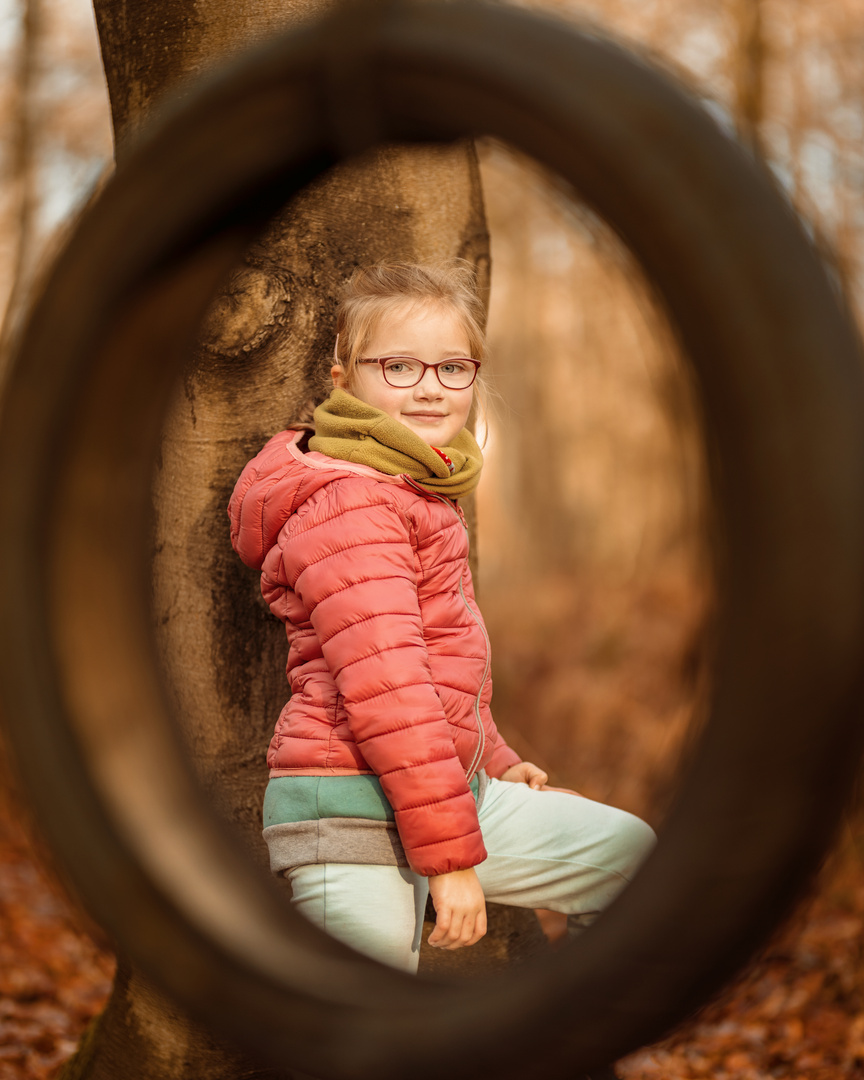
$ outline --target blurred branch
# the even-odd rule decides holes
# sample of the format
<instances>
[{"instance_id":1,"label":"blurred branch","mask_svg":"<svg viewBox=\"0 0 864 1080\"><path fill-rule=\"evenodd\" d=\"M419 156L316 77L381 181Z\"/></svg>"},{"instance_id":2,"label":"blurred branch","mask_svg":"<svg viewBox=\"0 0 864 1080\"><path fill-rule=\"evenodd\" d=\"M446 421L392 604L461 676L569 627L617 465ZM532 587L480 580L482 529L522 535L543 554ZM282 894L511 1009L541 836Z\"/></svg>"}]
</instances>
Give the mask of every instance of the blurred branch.
<instances>
[{"instance_id":1,"label":"blurred branch","mask_svg":"<svg viewBox=\"0 0 864 1080\"><path fill-rule=\"evenodd\" d=\"M756 153L762 153L760 130L764 118L766 42L764 32L761 0L734 0L734 11L736 34L734 63L735 115L741 139Z\"/></svg>"},{"instance_id":2,"label":"blurred branch","mask_svg":"<svg viewBox=\"0 0 864 1080\"><path fill-rule=\"evenodd\" d=\"M10 160L11 185L16 194L14 204L18 210L13 215L15 238L11 284L0 328L0 360L4 363L16 314L27 289L32 251L37 200L36 169L36 126L34 105L39 47L42 29L42 0L20 0L21 29L14 73L13 98L13 119Z\"/></svg>"}]
</instances>

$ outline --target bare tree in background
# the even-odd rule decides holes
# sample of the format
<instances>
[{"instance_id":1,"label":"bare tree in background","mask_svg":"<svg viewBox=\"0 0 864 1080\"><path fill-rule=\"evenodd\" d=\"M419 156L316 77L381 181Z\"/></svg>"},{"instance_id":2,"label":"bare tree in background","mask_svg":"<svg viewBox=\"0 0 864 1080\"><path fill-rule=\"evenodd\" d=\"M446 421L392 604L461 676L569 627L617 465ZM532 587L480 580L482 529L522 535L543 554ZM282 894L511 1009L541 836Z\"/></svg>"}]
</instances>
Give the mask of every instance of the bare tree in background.
<instances>
[{"instance_id":1,"label":"bare tree in background","mask_svg":"<svg viewBox=\"0 0 864 1080\"><path fill-rule=\"evenodd\" d=\"M741 139L756 153L762 153L761 135L760 131L764 116L766 42L763 25L761 0L735 0L735 21L737 32L734 60L735 115Z\"/></svg>"},{"instance_id":2,"label":"bare tree in background","mask_svg":"<svg viewBox=\"0 0 864 1080\"><path fill-rule=\"evenodd\" d=\"M34 226L37 201L36 151L36 110L34 106L34 92L37 82L37 67L42 26L42 0L19 0L21 29L14 67L11 100L11 137L9 176L13 193L10 222L14 237L10 270L10 286L0 327L0 362L3 362L16 310L27 289L33 251Z\"/></svg>"}]
</instances>

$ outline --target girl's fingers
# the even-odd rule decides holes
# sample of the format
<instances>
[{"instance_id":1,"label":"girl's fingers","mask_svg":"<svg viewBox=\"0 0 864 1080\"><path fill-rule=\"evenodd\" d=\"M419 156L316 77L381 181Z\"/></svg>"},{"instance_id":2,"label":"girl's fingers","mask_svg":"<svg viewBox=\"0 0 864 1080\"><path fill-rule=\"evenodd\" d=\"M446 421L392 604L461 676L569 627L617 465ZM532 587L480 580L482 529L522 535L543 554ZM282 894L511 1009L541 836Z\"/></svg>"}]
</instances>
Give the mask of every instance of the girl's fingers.
<instances>
[{"instance_id":1,"label":"girl's fingers","mask_svg":"<svg viewBox=\"0 0 864 1080\"><path fill-rule=\"evenodd\" d=\"M452 871L429 878L430 895L436 910L436 924L429 936L428 943L434 947L449 949L457 949L474 943L482 934L477 927L485 933L485 900L474 867L461 870Z\"/></svg>"},{"instance_id":2,"label":"girl's fingers","mask_svg":"<svg viewBox=\"0 0 864 1080\"><path fill-rule=\"evenodd\" d=\"M436 915L436 924L428 939L429 944L442 948L452 948L454 942L458 941L461 934L464 919L456 913L448 909L443 910Z\"/></svg>"},{"instance_id":3,"label":"girl's fingers","mask_svg":"<svg viewBox=\"0 0 864 1080\"><path fill-rule=\"evenodd\" d=\"M531 762L523 761L509 768L502 774L501 779L509 782L524 783L534 790L541 789L548 781L548 774Z\"/></svg>"},{"instance_id":4,"label":"girl's fingers","mask_svg":"<svg viewBox=\"0 0 864 1080\"><path fill-rule=\"evenodd\" d=\"M487 930L487 923L485 911L481 911L476 917L466 916L462 918L456 917L451 917L451 913L447 913L447 919L442 922L441 916L436 920L436 924L428 939L428 944L434 947L450 950L454 950L473 945L485 935Z\"/></svg>"},{"instance_id":5,"label":"girl's fingers","mask_svg":"<svg viewBox=\"0 0 864 1080\"><path fill-rule=\"evenodd\" d=\"M474 920L467 916L461 920L457 931L455 926L451 926L450 941L446 947L450 950L456 950L468 946L473 943Z\"/></svg>"},{"instance_id":6,"label":"girl's fingers","mask_svg":"<svg viewBox=\"0 0 864 1080\"><path fill-rule=\"evenodd\" d=\"M444 909L440 911L436 911L436 923L428 938L428 944L435 946L439 946L443 940L447 937L450 929L451 919L451 915L449 909Z\"/></svg>"},{"instance_id":7,"label":"girl's fingers","mask_svg":"<svg viewBox=\"0 0 864 1080\"><path fill-rule=\"evenodd\" d=\"M466 920L458 915L451 914L446 926L442 931L438 946L445 949L451 949L460 947L462 930Z\"/></svg>"}]
</instances>

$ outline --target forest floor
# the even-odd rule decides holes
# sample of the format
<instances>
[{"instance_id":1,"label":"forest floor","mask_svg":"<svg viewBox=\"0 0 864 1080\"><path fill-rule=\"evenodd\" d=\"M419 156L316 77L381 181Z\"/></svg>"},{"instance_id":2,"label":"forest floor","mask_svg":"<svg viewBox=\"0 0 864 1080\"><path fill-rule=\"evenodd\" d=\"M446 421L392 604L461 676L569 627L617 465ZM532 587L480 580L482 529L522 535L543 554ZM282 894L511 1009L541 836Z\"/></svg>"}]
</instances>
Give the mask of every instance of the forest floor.
<instances>
[{"instance_id":1,"label":"forest floor","mask_svg":"<svg viewBox=\"0 0 864 1080\"><path fill-rule=\"evenodd\" d=\"M864 871L859 843L864 828L860 822L848 826L808 898L739 981L669 1039L633 1054L617 1066L625 1080L765 1080L779 1077L791 1080L864 1080ZM109 992L115 962L109 948L91 938L86 924L45 869L24 828L0 801L0 1018L0 1080L50 1080L73 1051L88 1022L101 1010Z\"/></svg>"},{"instance_id":2,"label":"forest floor","mask_svg":"<svg viewBox=\"0 0 864 1080\"><path fill-rule=\"evenodd\" d=\"M862 821L846 825L843 835L806 899L746 972L698 1015L667 1040L641 1050L618 1064L619 1073L628 1080L766 1080L771 1077L798 1080L864 1080L864 934L864 867L861 849Z\"/></svg>"},{"instance_id":3,"label":"forest floor","mask_svg":"<svg viewBox=\"0 0 864 1080\"><path fill-rule=\"evenodd\" d=\"M107 944L94 941L84 920L46 868L45 860L7 797L0 799L0 1080L48 1080L75 1051L79 1038L91 1020L102 1010L111 987L115 961Z\"/></svg>"}]
</instances>

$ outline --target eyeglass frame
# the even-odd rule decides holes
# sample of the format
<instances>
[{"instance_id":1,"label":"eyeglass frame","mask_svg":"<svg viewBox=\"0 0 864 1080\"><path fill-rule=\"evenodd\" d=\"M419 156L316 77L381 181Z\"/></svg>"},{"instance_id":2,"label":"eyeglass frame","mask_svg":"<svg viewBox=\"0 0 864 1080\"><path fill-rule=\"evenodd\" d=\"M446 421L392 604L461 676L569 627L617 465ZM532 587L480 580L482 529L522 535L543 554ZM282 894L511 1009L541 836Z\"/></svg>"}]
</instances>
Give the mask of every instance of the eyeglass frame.
<instances>
[{"instance_id":1,"label":"eyeglass frame","mask_svg":"<svg viewBox=\"0 0 864 1080\"><path fill-rule=\"evenodd\" d=\"M471 388L474 384L482 362L469 357L454 357L430 364L425 363L415 357L399 354L395 354L376 358L358 358L354 363L361 364L380 364L382 376L387 385L398 389L407 389L419 385L425 376L427 370L431 368L435 370L436 377L442 387L449 390L461 390ZM385 363L396 359L410 360L421 365L423 370L415 382L398 386L387 379ZM474 365L474 373L470 382L465 387L449 387L442 380L438 368L443 365L454 362L467 362Z\"/></svg>"}]
</instances>

